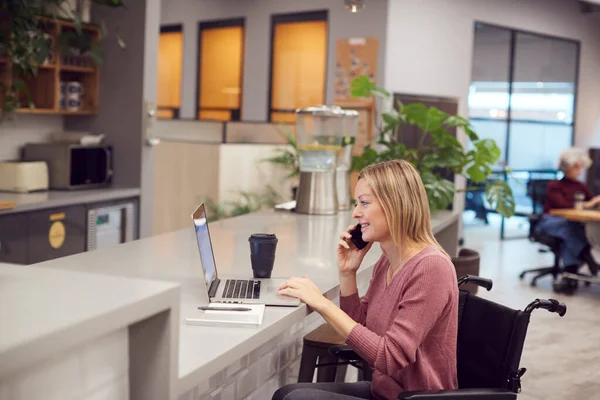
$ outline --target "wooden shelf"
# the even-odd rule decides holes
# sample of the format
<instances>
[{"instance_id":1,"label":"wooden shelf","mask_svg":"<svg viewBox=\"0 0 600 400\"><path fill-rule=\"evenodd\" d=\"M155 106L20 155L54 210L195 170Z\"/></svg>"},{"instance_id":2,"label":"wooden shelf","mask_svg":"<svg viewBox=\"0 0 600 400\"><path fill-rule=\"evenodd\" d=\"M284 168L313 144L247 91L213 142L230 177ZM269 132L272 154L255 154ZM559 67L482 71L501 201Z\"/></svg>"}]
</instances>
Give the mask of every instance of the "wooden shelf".
<instances>
[{"instance_id":1,"label":"wooden shelf","mask_svg":"<svg viewBox=\"0 0 600 400\"><path fill-rule=\"evenodd\" d=\"M53 115L93 115L97 113L98 108L100 69L96 66L76 60L65 59L58 49L57 43L62 32L69 32L74 30L75 24L71 21L56 19L46 16L37 17L42 23L42 31L53 39L51 64L45 64L37 65L38 75L27 80L27 85L31 102L40 108L31 109L26 106L29 100L25 93L21 92L19 96L21 107L14 112L24 114ZM65 104L60 88L72 82L78 83L82 88L80 99L80 111L71 111L60 107ZM9 57L0 57L0 82L8 84L13 80L16 73ZM93 40L97 42L101 39L98 26L89 24L82 24L82 28L87 34L91 34ZM63 65L63 61L73 64L87 65L89 66L69 65ZM0 99L0 110L3 108L2 99Z\"/></svg>"},{"instance_id":2,"label":"wooden shelf","mask_svg":"<svg viewBox=\"0 0 600 400\"><path fill-rule=\"evenodd\" d=\"M96 114L96 112L91 110L81 110L75 111L65 110L61 110L57 113L59 113L63 115L92 115Z\"/></svg>"},{"instance_id":3,"label":"wooden shelf","mask_svg":"<svg viewBox=\"0 0 600 400\"><path fill-rule=\"evenodd\" d=\"M63 27L74 28L76 27L73 21L64 19L57 19L47 16L38 16L37 18L43 21L46 21L52 24L57 24ZM99 31L99 27L97 25L86 23L82 23L81 28L85 30Z\"/></svg>"},{"instance_id":4,"label":"wooden shelf","mask_svg":"<svg viewBox=\"0 0 600 400\"><path fill-rule=\"evenodd\" d=\"M97 68L93 67L83 67L77 66L61 65L60 70L63 71L73 72L88 73L95 73Z\"/></svg>"},{"instance_id":5,"label":"wooden shelf","mask_svg":"<svg viewBox=\"0 0 600 400\"><path fill-rule=\"evenodd\" d=\"M52 115L94 115L96 112L92 110L82 110L74 111L62 109L58 110L53 109L37 108L32 109L26 108L21 108L16 110L17 113L26 114Z\"/></svg>"},{"instance_id":6,"label":"wooden shelf","mask_svg":"<svg viewBox=\"0 0 600 400\"><path fill-rule=\"evenodd\" d=\"M57 67L57 65L55 64L41 64L36 66L40 69L56 69Z\"/></svg>"},{"instance_id":7,"label":"wooden shelf","mask_svg":"<svg viewBox=\"0 0 600 400\"><path fill-rule=\"evenodd\" d=\"M20 108L15 111L19 113L34 114L46 114L44 115L53 114L57 114L57 112L55 109L37 108L29 109L31 108Z\"/></svg>"}]
</instances>

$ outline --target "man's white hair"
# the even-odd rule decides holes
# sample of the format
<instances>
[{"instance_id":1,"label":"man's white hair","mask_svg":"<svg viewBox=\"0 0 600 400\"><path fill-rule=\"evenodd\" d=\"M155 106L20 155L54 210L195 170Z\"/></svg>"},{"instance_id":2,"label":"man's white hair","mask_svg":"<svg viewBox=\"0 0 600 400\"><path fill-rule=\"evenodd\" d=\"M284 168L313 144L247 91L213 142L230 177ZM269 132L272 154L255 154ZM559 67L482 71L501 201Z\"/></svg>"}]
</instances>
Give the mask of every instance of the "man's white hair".
<instances>
[{"instance_id":1,"label":"man's white hair","mask_svg":"<svg viewBox=\"0 0 600 400\"><path fill-rule=\"evenodd\" d=\"M575 147L571 147L562 151L559 158L559 170L566 172L570 168L576 164L581 163L582 167L587 169L592 165L592 161L588 154L586 150L579 148Z\"/></svg>"}]
</instances>

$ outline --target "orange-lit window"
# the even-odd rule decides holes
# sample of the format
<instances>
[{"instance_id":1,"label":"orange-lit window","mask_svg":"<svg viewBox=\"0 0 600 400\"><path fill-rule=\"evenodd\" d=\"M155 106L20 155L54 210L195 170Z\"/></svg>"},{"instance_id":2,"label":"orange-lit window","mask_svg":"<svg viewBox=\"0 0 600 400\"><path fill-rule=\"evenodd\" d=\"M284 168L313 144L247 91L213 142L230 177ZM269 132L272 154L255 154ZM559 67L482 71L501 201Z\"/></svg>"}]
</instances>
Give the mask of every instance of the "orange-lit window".
<instances>
[{"instance_id":1,"label":"orange-lit window","mask_svg":"<svg viewBox=\"0 0 600 400\"><path fill-rule=\"evenodd\" d=\"M182 68L183 46L183 37L181 25L170 25L168 26L162 26L159 38L159 46L157 98L157 118L164 119L168 119L179 118L179 113L181 98Z\"/></svg>"},{"instance_id":2,"label":"orange-lit window","mask_svg":"<svg viewBox=\"0 0 600 400\"><path fill-rule=\"evenodd\" d=\"M269 121L293 123L295 119L294 112L296 108L323 104L325 99L327 55L327 11L279 15L272 16L272 42L270 96Z\"/></svg>"},{"instance_id":3,"label":"orange-lit window","mask_svg":"<svg viewBox=\"0 0 600 400\"><path fill-rule=\"evenodd\" d=\"M199 50L198 93L198 119L206 120L239 121L241 114L241 103L244 45L244 19L223 21L212 21L199 24Z\"/></svg>"}]
</instances>

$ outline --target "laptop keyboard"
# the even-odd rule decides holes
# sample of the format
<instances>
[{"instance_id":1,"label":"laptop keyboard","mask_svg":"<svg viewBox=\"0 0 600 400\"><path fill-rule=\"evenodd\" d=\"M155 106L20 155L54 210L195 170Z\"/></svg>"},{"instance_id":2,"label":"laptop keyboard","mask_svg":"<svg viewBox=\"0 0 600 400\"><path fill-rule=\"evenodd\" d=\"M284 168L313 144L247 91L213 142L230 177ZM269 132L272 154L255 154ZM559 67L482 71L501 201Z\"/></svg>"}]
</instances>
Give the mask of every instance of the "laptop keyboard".
<instances>
[{"instance_id":1,"label":"laptop keyboard","mask_svg":"<svg viewBox=\"0 0 600 400\"><path fill-rule=\"evenodd\" d=\"M223 298L233 298L254 299L258 299L260 295L260 286L261 282L256 280L243 280L227 279L225 285L223 292Z\"/></svg>"}]
</instances>

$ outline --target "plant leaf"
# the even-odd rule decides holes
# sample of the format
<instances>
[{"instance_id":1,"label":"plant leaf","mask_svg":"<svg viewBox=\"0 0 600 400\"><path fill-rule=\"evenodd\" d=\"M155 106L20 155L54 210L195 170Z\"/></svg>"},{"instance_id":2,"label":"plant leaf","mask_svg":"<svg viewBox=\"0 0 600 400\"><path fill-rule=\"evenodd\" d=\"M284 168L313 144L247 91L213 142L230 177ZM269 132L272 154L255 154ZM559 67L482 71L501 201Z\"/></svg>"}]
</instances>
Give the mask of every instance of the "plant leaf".
<instances>
[{"instance_id":1,"label":"plant leaf","mask_svg":"<svg viewBox=\"0 0 600 400\"><path fill-rule=\"evenodd\" d=\"M390 97L390 93L383 89L381 88L375 87L371 89L371 94L377 97L381 98L386 99Z\"/></svg>"},{"instance_id":2,"label":"plant leaf","mask_svg":"<svg viewBox=\"0 0 600 400\"><path fill-rule=\"evenodd\" d=\"M463 130L471 141L479 140L479 138L472 128L472 126L468 120L460 116L456 115L451 115L444 121L444 125L450 126L463 129Z\"/></svg>"},{"instance_id":3,"label":"plant leaf","mask_svg":"<svg viewBox=\"0 0 600 400\"><path fill-rule=\"evenodd\" d=\"M350 92L352 97L368 97L371 95L371 91L376 88L375 83L371 82L368 76L362 75L355 78L351 81L350 88Z\"/></svg>"},{"instance_id":4,"label":"plant leaf","mask_svg":"<svg viewBox=\"0 0 600 400\"><path fill-rule=\"evenodd\" d=\"M400 115L398 111L394 110L390 110L390 111L382 113L382 117L383 121L387 124L393 124L395 125L400 123L401 121Z\"/></svg>"},{"instance_id":5,"label":"plant leaf","mask_svg":"<svg viewBox=\"0 0 600 400\"><path fill-rule=\"evenodd\" d=\"M375 150L368 146L364 150L361 156L353 156L352 160L351 169L353 171L361 171L365 167L378 161L378 154Z\"/></svg>"},{"instance_id":6,"label":"plant leaf","mask_svg":"<svg viewBox=\"0 0 600 400\"><path fill-rule=\"evenodd\" d=\"M497 212L507 218L512 217L515 213L515 200L511 189L507 181L498 179L491 183L486 185L485 191L487 200Z\"/></svg>"},{"instance_id":7,"label":"plant leaf","mask_svg":"<svg viewBox=\"0 0 600 400\"><path fill-rule=\"evenodd\" d=\"M456 189L454 183L446 179L440 177L430 172L425 172L420 174L423 181L428 198L429 205L432 212L443 210L447 208L453 201Z\"/></svg>"}]
</instances>

